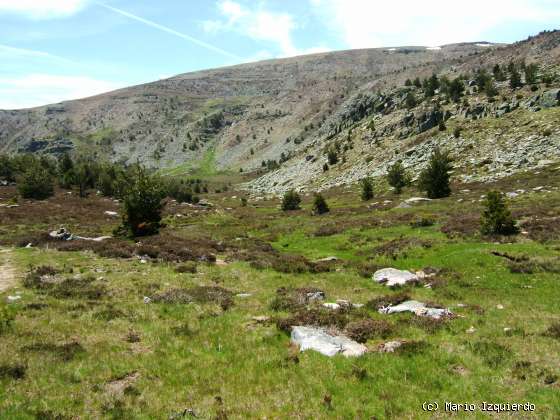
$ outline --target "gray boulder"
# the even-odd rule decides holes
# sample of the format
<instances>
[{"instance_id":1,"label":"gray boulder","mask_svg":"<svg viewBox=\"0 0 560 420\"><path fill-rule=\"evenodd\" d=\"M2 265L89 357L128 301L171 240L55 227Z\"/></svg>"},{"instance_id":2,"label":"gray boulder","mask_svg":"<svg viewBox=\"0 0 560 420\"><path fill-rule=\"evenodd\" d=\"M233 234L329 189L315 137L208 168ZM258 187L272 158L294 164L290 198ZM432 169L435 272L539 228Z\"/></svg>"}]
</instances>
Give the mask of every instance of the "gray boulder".
<instances>
[{"instance_id":1,"label":"gray boulder","mask_svg":"<svg viewBox=\"0 0 560 420\"><path fill-rule=\"evenodd\" d=\"M368 350L365 346L341 335L329 335L324 329L305 326L293 326L291 334L291 341L297 345L301 352L311 349L316 351L326 356L331 357L339 353L347 357L354 357L363 355Z\"/></svg>"},{"instance_id":2,"label":"gray boulder","mask_svg":"<svg viewBox=\"0 0 560 420\"><path fill-rule=\"evenodd\" d=\"M539 105L543 108L548 108L555 107L560 105L560 89L553 89L543 93L539 101Z\"/></svg>"}]
</instances>

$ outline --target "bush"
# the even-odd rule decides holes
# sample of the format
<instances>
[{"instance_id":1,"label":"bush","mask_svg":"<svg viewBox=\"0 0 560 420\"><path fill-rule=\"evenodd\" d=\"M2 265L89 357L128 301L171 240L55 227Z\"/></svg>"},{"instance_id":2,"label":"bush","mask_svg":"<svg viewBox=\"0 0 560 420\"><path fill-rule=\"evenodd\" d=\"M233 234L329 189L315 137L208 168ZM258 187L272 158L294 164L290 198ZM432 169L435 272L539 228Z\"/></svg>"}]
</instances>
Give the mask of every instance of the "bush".
<instances>
[{"instance_id":1,"label":"bush","mask_svg":"<svg viewBox=\"0 0 560 420\"><path fill-rule=\"evenodd\" d=\"M176 200L181 203L191 203L196 200L194 200L193 192L190 186L185 185L184 181L179 181L175 179L170 179L166 184L166 192L167 196L172 198Z\"/></svg>"},{"instance_id":2,"label":"bush","mask_svg":"<svg viewBox=\"0 0 560 420\"><path fill-rule=\"evenodd\" d=\"M364 201L368 201L372 199L374 195L373 187L373 183L371 179L372 178L364 178L361 182L361 186L362 190L361 195L361 199Z\"/></svg>"},{"instance_id":3,"label":"bush","mask_svg":"<svg viewBox=\"0 0 560 420\"><path fill-rule=\"evenodd\" d=\"M332 166L338 163L338 155L336 150L331 149L331 150L328 151L327 156L328 160L328 164Z\"/></svg>"},{"instance_id":4,"label":"bush","mask_svg":"<svg viewBox=\"0 0 560 420\"><path fill-rule=\"evenodd\" d=\"M298 193L294 190L288 190L284 195L282 203L282 210L285 211L296 210L300 209L301 198L300 197Z\"/></svg>"},{"instance_id":5,"label":"bush","mask_svg":"<svg viewBox=\"0 0 560 420\"><path fill-rule=\"evenodd\" d=\"M490 191L487 195L484 205L485 208L482 214L481 227L481 233L488 235L496 234L503 235L509 235L518 233L518 229L509 209L508 208L504 198L503 194L497 191Z\"/></svg>"},{"instance_id":6,"label":"bush","mask_svg":"<svg viewBox=\"0 0 560 420\"><path fill-rule=\"evenodd\" d=\"M323 214L329 212L330 210L326 201L322 195L320 194L315 194L315 196L313 206L313 213L316 214Z\"/></svg>"},{"instance_id":7,"label":"bush","mask_svg":"<svg viewBox=\"0 0 560 420\"><path fill-rule=\"evenodd\" d=\"M426 191L428 198L441 198L449 196L451 192L449 178L450 180L449 172L452 168L450 158L446 152L442 152L439 148L436 148L431 157L427 168L420 174L419 185L422 190Z\"/></svg>"},{"instance_id":8,"label":"bush","mask_svg":"<svg viewBox=\"0 0 560 420\"><path fill-rule=\"evenodd\" d=\"M403 188L409 184L410 179L403 166L402 162L398 161L391 166L388 171L387 176L387 180L390 186L391 186L395 189L395 193L400 194Z\"/></svg>"},{"instance_id":9,"label":"bush","mask_svg":"<svg viewBox=\"0 0 560 420\"><path fill-rule=\"evenodd\" d=\"M162 209L163 205L162 201L166 194L161 182L158 178L148 175L143 168L138 167L125 193L124 202L124 206L125 214L123 220L123 228L134 236L140 236L153 234L157 233L160 227Z\"/></svg>"},{"instance_id":10,"label":"bush","mask_svg":"<svg viewBox=\"0 0 560 420\"><path fill-rule=\"evenodd\" d=\"M26 169L18 181L18 190L23 198L27 198L41 200L51 197L54 193L53 177L50 172L38 163L34 162L31 166Z\"/></svg>"},{"instance_id":11,"label":"bush","mask_svg":"<svg viewBox=\"0 0 560 420\"><path fill-rule=\"evenodd\" d=\"M13 311L6 305L1 304L0 307L0 335L8 331L12 328L13 323L15 319L15 315Z\"/></svg>"}]
</instances>

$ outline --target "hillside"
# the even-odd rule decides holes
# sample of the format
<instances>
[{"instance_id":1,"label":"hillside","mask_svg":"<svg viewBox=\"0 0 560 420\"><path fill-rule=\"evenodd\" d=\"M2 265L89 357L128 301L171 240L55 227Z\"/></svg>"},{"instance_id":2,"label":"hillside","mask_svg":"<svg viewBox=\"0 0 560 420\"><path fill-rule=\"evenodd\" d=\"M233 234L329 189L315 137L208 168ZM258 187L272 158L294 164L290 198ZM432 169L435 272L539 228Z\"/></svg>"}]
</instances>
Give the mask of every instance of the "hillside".
<instances>
[{"instance_id":1,"label":"hillside","mask_svg":"<svg viewBox=\"0 0 560 420\"><path fill-rule=\"evenodd\" d=\"M399 79L404 68L410 68L427 75L449 62L484 52L486 48L471 44L445 46L440 50L429 50L423 47L400 48L393 51L378 49L346 51L267 61L181 75L169 79L117 91L91 98L26 110L0 112L0 151L16 152L35 151L55 153L65 150L92 150L102 156L115 160L141 161L151 166L168 167L195 161L209 148L216 148L216 165L221 168L257 168L263 159L278 159L282 151L300 150L304 145L286 144L286 138L312 138L316 129L308 130L311 123L316 128L348 98L366 84L374 82L380 88L392 80ZM250 148L255 149L255 156L249 156Z\"/></svg>"},{"instance_id":2,"label":"hillside","mask_svg":"<svg viewBox=\"0 0 560 420\"><path fill-rule=\"evenodd\" d=\"M426 78L434 73L452 78L461 75L472 76L474 71L513 61L541 64L541 72L554 74L560 59L560 32L548 32L512 45L469 43L449 45L439 48L413 47L343 51L261 62L186 74L85 99L20 111L0 111L0 153L26 152L56 154L66 151L126 163L140 162L150 167L174 169L175 174L192 172L204 164L208 170L244 171L258 178L245 187L257 194L280 192L290 188L324 189L336 185L351 183L367 175L380 175L392 160L401 159L415 171L434 144L449 145L453 154L465 158L459 167L469 180L501 176L509 171L538 165L539 161L555 159L559 155L558 134L553 123L559 117L555 109L534 113L543 94L552 96L559 83L557 79L532 91L527 86L514 92L506 81L498 85L498 95L491 103L466 79L465 100L451 104L441 94L424 101L422 89L403 88L405 79ZM342 163L324 173L325 150L346 143L353 147L346 146ZM441 114L450 124L447 132L433 131ZM405 106L404 100L410 89L419 102L412 108ZM453 128L459 126L463 131L462 137L451 141ZM524 152L532 149L528 161ZM505 117L497 122L496 115Z\"/></svg>"},{"instance_id":3,"label":"hillside","mask_svg":"<svg viewBox=\"0 0 560 420\"><path fill-rule=\"evenodd\" d=\"M0 419L131 419L364 418L493 417L560 419L560 315L558 309L560 262L560 32L548 32L512 45L462 44L433 49L422 47L348 51L262 62L183 75L82 100L25 110L0 112ZM401 189L388 186L387 167L399 160ZM105 160L130 163L140 161L155 171L136 165L109 165Z\"/></svg>"}]
</instances>

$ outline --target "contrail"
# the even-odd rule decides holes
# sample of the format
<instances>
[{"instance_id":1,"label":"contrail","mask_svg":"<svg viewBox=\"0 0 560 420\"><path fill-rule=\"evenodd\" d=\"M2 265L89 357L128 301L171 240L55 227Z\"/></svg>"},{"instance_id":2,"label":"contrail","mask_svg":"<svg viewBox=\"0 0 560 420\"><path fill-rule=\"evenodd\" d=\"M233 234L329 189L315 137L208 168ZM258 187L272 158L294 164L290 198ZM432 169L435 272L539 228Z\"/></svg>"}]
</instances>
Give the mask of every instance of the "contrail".
<instances>
[{"instance_id":1,"label":"contrail","mask_svg":"<svg viewBox=\"0 0 560 420\"><path fill-rule=\"evenodd\" d=\"M231 58L238 60L242 58L238 56L222 49L190 36L167 27L117 8L101 3L96 3L100 6L109 10L152 27L176 36L186 40L210 50Z\"/></svg>"}]
</instances>

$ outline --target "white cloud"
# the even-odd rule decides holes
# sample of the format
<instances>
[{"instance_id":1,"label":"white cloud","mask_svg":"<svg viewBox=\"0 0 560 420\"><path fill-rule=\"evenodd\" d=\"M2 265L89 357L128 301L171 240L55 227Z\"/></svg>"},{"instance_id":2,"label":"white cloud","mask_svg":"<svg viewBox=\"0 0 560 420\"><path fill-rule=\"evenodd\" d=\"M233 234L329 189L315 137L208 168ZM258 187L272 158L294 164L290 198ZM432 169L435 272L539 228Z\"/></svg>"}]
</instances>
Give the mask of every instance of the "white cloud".
<instances>
[{"instance_id":1,"label":"white cloud","mask_svg":"<svg viewBox=\"0 0 560 420\"><path fill-rule=\"evenodd\" d=\"M44 74L30 74L11 78L4 78L0 77L0 109L15 109L26 108L55 103L67 100L82 98L114 90L124 86L124 84L112 82L81 76L67 76Z\"/></svg>"},{"instance_id":2,"label":"white cloud","mask_svg":"<svg viewBox=\"0 0 560 420\"><path fill-rule=\"evenodd\" d=\"M52 54L45 52L37 50L25 49L0 44L0 58L11 58L15 57L20 58L26 58L47 60L69 64L74 64L71 60Z\"/></svg>"},{"instance_id":3,"label":"white cloud","mask_svg":"<svg viewBox=\"0 0 560 420\"><path fill-rule=\"evenodd\" d=\"M330 29L338 33L349 48L360 48L408 45L438 45L466 41L480 41L487 31L502 24L521 22L550 22L556 17L560 17L560 8L557 0L513 0L503 1L472 0L468 2L445 0L428 0L420 1L400 0L382 1L360 0L309 0L312 6L321 19L327 22Z\"/></svg>"},{"instance_id":4,"label":"white cloud","mask_svg":"<svg viewBox=\"0 0 560 420\"><path fill-rule=\"evenodd\" d=\"M279 56L291 56L308 53L308 51L316 52L317 50L326 51L327 49L323 47L317 47L310 50L300 50L294 45L292 33L298 27L292 14L272 12L264 9L260 5L255 9L249 9L231 0L222 0L218 2L218 9L225 20L203 21L203 29L207 32L234 31L255 40L269 42L273 43L280 52Z\"/></svg>"},{"instance_id":5,"label":"white cloud","mask_svg":"<svg viewBox=\"0 0 560 420\"><path fill-rule=\"evenodd\" d=\"M0 0L0 13L12 13L22 15L34 19L44 19L69 16L74 14L81 10L89 0Z\"/></svg>"}]
</instances>

